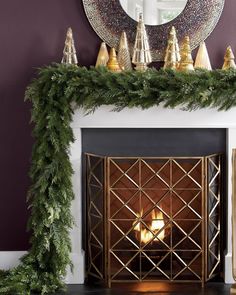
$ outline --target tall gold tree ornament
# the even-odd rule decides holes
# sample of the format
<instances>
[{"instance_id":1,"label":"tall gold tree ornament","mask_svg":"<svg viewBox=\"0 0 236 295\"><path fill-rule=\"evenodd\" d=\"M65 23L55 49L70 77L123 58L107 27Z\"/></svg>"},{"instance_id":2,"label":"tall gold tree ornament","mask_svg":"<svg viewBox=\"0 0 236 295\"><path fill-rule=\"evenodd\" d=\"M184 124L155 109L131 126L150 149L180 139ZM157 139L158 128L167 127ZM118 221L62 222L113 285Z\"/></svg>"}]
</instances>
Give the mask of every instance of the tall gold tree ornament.
<instances>
[{"instance_id":1,"label":"tall gold tree ornament","mask_svg":"<svg viewBox=\"0 0 236 295\"><path fill-rule=\"evenodd\" d=\"M68 28L66 36L65 44L63 52L63 57L61 63L66 64L73 64L77 65L78 63L75 46L74 44L73 33L71 28Z\"/></svg>"},{"instance_id":2,"label":"tall gold tree ornament","mask_svg":"<svg viewBox=\"0 0 236 295\"><path fill-rule=\"evenodd\" d=\"M191 52L190 41L189 37L187 36L186 36L183 41L180 52L180 56L181 56L180 62L178 70L181 71L194 71L193 60Z\"/></svg>"},{"instance_id":3,"label":"tall gold tree ornament","mask_svg":"<svg viewBox=\"0 0 236 295\"><path fill-rule=\"evenodd\" d=\"M174 70L178 68L180 60L180 55L178 41L175 28L173 25L169 34L168 44L166 50L165 57L164 61L165 61L164 65L164 69L171 68L169 69L174 69Z\"/></svg>"},{"instance_id":4,"label":"tall gold tree ornament","mask_svg":"<svg viewBox=\"0 0 236 295\"><path fill-rule=\"evenodd\" d=\"M121 35L120 41L119 43L118 56L117 56L119 64L122 70L130 70L132 69L131 58L128 44L126 32L124 30Z\"/></svg>"},{"instance_id":5,"label":"tall gold tree ornament","mask_svg":"<svg viewBox=\"0 0 236 295\"><path fill-rule=\"evenodd\" d=\"M136 65L135 69L139 71L144 71L147 69L148 63L149 65L152 61L151 53L147 34L143 19L143 15L144 14L140 13L139 18L139 22L138 22L136 35L134 48L133 52L132 63Z\"/></svg>"},{"instance_id":6,"label":"tall gold tree ornament","mask_svg":"<svg viewBox=\"0 0 236 295\"><path fill-rule=\"evenodd\" d=\"M226 52L224 58L224 63L222 69L225 70L232 69L236 69L235 58L234 54L232 50L231 46L228 46L226 50Z\"/></svg>"},{"instance_id":7,"label":"tall gold tree ornament","mask_svg":"<svg viewBox=\"0 0 236 295\"><path fill-rule=\"evenodd\" d=\"M99 66L105 66L106 68L109 59L109 55L106 44L107 43L103 42L101 44L97 58L96 64L95 67L97 68Z\"/></svg>"}]
</instances>

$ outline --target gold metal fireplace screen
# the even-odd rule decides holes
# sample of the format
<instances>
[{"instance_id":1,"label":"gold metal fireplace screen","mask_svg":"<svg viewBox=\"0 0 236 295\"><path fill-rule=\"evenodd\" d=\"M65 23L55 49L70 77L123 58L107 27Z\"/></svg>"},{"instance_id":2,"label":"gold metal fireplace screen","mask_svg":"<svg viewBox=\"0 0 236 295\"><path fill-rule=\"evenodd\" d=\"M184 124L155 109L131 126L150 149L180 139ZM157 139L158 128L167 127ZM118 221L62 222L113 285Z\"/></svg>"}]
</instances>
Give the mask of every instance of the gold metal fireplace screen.
<instances>
[{"instance_id":1,"label":"gold metal fireplace screen","mask_svg":"<svg viewBox=\"0 0 236 295\"><path fill-rule=\"evenodd\" d=\"M221 181L221 155L217 154L205 157L148 158L126 157L102 157L86 153L87 167L86 193L87 201L87 275L102 281L109 287L114 282L149 281L172 281L176 282L197 281L204 283L220 273L220 217Z\"/></svg>"}]
</instances>

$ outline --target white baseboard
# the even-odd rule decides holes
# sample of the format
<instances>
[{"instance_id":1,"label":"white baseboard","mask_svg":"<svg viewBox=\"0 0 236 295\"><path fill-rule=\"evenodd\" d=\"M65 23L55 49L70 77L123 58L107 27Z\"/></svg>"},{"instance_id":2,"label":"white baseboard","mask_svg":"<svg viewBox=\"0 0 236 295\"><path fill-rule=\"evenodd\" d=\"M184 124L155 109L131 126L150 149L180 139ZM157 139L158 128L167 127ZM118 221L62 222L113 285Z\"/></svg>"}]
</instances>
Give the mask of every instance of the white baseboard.
<instances>
[{"instance_id":1,"label":"white baseboard","mask_svg":"<svg viewBox=\"0 0 236 295\"><path fill-rule=\"evenodd\" d=\"M20 261L19 260L23 255L27 253L26 251L0 251L0 269L4 270L8 270L12 268L17 266L18 265Z\"/></svg>"},{"instance_id":2,"label":"white baseboard","mask_svg":"<svg viewBox=\"0 0 236 295\"><path fill-rule=\"evenodd\" d=\"M68 267L67 273L67 277L66 275L65 282L68 284L84 284L85 274L85 266L84 251L81 253L71 253L71 259L74 267L73 272L73 274L69 268Z\"/></svg>"},{"instance_id":3,"label":"white baseboard","mask_svg":"<svg viewBox=\"0 0 236 295\"><path fill-rule=\"evenodd\" d=\"M225 283L228 284L234 284L235 282L233 278L232 271L232 255L231 253L227 253L227 255L225 255Z\"/></svg>"},{"instance_id":4,"label":"white baseboard","mask_svg":"<svg viewBox=\"0 0 236 295\"><path fill-rule=\"evenodd\" d=\"M66 283L69 284L83 284L84 282L84 271L85 267L84 260L84 253L82 252L81 254L73 253L71 253L71 259L74 266L74 270L72 274L69 268L68 267L67 275L65 279ZM0 269L4 270L8 270L12 268L17 266L20 262L20 260L19 260L23 255L27 253L27 251L0 251Z\"/></svg>"}]
</instances>

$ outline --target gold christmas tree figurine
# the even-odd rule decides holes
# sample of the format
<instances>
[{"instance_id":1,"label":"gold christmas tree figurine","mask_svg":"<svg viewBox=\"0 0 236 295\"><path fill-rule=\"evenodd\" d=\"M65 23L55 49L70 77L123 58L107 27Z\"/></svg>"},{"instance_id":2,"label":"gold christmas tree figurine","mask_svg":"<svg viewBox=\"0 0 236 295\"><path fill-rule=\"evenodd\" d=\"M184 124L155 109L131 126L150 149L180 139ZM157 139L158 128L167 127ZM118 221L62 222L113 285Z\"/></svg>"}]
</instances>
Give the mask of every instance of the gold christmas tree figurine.
<instances>
[{"instance_id":1,"label":"gold christmas tree figurine","mask_svg":"<svg viewBox=\"0 0 236 295\"><path fill-rule=\"evenodd\" d=\"M236 68L235 59L231 46L228 46L228 47L225 54L224 59L224 63L222 68L223 70L234 69Z\"/></svg>"},{"instance_id":2,"label":"gold christmas tree figurine","mask_svg":"<svg viewBox=\"0 0 236 295\"><path fill-rule=\"evenodd\" d=\"M101 66L105 66L106 68L109 58L109 56L106 44L105 42L102 42L100 48L97 58L97 59L95 67Z\"/></svg>"},{"instance_id":3,"label":"gold christmas tree figurine","mask_svg":"<svg viewBox=\"0 0 236 295\"><path fill-rule=\"evenodd\" d=\"M72 30L71 28L68 28L66 36L65 44L63 52L63 57L61 63L68 64L73 64L77 65L78 63L77 57L76 55L76 51L74 43L73 35Z\"/></svg>"},{"instance_id":4,"label":"gold christmas tree figurine","mask_svg":"<svg viewBox=\"0 0 236 295\"><path fill-rule=\"evenodd\" d=\"M114 48L111 48L109 58L109 60L107 64L108 69L112 71L113 72L121 72L121 69L118 62L115 50Z\"/></svg>"},{"instance_id":5,"label":"gold christmas tree figurine","mask_svg":"<svg viewBox=\"0 0 236 295\"><path fill-rule=\"evenodd\" d=\"M179 66L178 70L183 71L192 71L194 70L193 63L192 54L191 56L190 40L188 36L186 36L183 41L182 46L180 51L180 55L181 57Z\"/></svg>"},{"instance_id":6,"label":"gold christmas tree figurine","mask_svg":"<svg viewBox=\"0 0 236 295\"><path fill-rule=\"evenodd\" d=\"M176 33L175 27L173 25L172 27L169 35L168 44L166 50L165 58L164 61L165 61L164 65L164 69L170 68L171 69L177 69L179 65L180 59L179 47L177 38Z\"/></svg>"},{"instance_id":7,"label":"gold christmas tree figurine","mask_svg":"<svg viewBox=\"0 0 236 295\"><path fill-rule=\"evenodd\" d=\"M132 68L130 54L126 33L123 31L121 35L118 52L118 56L117 56L119 64L122 70L131 70Z\"/></svg>"},{"instance_id":8,"label":"gold christmas tree figurine","mask_svg":"<svg viewBox=\"0 0 236 295\"><path fill-rule=\"evenodd\" d=\"M134 48L132 60L132 63L136 65L135 69L140 71L144 71L147 69L147 65L152 62L151 52L150 51L148 39L145 27L143 20L143 16L140 12L139 21L137 26L137 30Z\"/></svg>"},{"instance_id":9,"label":"gold christmas tree figurine","mask_svg":"<svg viewBox=\"0 0 236 295\"><path fill-rule=\"evenodd\" d=\"M211 64L207 49L205 42L203 40L200 45L197 54L194 67L196 68L200 68L210 70L212 70Z\"/></svg>"}]
</instances>

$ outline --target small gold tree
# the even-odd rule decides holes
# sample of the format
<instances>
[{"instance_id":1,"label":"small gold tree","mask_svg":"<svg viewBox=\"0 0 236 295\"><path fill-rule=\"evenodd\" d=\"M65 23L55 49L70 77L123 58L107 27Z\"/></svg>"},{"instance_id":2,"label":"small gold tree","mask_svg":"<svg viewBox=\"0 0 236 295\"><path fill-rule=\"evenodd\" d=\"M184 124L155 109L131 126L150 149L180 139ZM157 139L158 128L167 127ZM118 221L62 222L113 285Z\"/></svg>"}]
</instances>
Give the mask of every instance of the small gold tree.
<instances>
[{"instance_id":1,"label":"small gold tree","mask_svg":"<svg viewBox=\"0 0 236 295\"><path fill-rule=\"evenodd\" d=\"M114 48L111 48L109 56L109 60L107 64L108 69L113 72L121 72L121 69L118 62L116 52Z\"/></svg>"},{"instance_id":2,"label":"small gold tree","mask_svg":"<svg viewBox=\"0 0 236 295\"><path fill-rule=\"evenodd\" d=\"M226 50L226 52L224 58L224 63L222 68L223 70L234 69L236 68L235 60L235 56L234 56L231 46L228 46Z\"/></svg>"}]
</instances>

